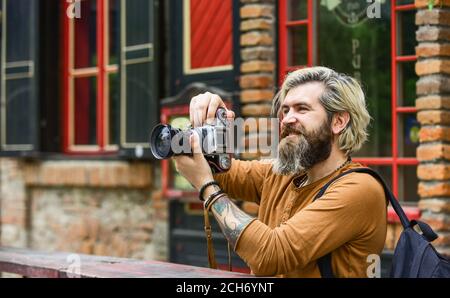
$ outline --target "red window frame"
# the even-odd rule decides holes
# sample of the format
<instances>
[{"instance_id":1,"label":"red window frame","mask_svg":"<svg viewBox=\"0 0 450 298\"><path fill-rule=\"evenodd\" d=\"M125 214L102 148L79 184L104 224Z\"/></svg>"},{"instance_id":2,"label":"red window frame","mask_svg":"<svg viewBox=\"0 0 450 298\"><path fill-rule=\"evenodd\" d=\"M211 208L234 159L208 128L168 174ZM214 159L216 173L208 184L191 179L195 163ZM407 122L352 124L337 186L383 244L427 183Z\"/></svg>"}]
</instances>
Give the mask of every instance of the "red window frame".
<instances>
[{"instance_id":1,"label":"red window frame","mask_svg":"<svg viewBox=\"0 0 450 298\"><path fill-rule=\"evenodd\" d=\"M380 157L354 158L354 160L368 166L375 165L392 166L392 190L397 199L399 192L399 166L415 166L419 164L417 158L400 157L398 151L398 141L399 133L398 125L399 115L403 113L417 113L416 107L404 107L398 105L398 68L400 63L417 61L417 55L406 56L398 55L398 41L397 14L402 11L415 10L415 4L397 5L395 0L391 0L391 70L392 78L391 85L392 131L392 157ZM287 73L298 68L313 66L314 61L313 57L314 41L313 22L314 12L314 0L307 0L307 15L306 19L292 21L288 20L287 11L288 13L287 0L279 0L279 59L279 84L281 85ZM288 29L297 26L307 26L307 65L288 65L287 55L288 53ZM416 219L420 217L420 211L418 207L414 206L403 207L410 219ZM393 210L389 207L388 218L389 222L398 222L398 218Z\"/></svg>"},{"instance_id":2,"label":"red window frame","mask_svg":"<svg viewBox=\"0 0 450 298\"><path fill-rule=\"evenodd\" d=\"M73 46L74 40L74 22L76 22L76 18L68 18L67 11L71 3L65 1L62 7L61 17L62 17L62 47L63 52L62 59L63 73L62 96L63 101L62 108L62 140L63 152L67 154L80 154L84 155L113 154L119 150L118 145L110 145L108 140L109 136L108 132L109 128L108 115L109 99L108 75L119 71L118 65L109 65L109 50L108 46L109 30L109 0L96 0L97 17L96 22L96 41L97 57L98 61L96 66L77 69L75 69L74 64ZM74 145L74 112L71 108L71 102L74 100L73 91L74 80L77 78L96 76L97 80L96 113L96 125L97 145Z\"/></svg>"}]
</instances>

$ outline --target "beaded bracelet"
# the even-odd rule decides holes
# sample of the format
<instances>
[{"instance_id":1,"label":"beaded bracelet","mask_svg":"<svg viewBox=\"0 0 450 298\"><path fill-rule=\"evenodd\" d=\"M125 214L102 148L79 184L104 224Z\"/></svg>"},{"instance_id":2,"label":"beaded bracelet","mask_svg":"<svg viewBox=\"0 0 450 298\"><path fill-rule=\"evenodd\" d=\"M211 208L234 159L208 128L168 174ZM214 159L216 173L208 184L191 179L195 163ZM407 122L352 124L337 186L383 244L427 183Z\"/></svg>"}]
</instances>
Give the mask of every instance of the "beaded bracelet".
<instances>
[{"instance_id":1,"label":"beaded bracelet","mask_svg":"<svg viewBox=\"0 0 450 298\"><path fill-rule=\"evenodd\" d=\"M217 181L212 181L205 183L200 189L199 194L199 198L201 201L205 201L203 197L205 191L207 187L211 186L212 185L220 186L219 185Z\"/></svg>"}]
</instances>

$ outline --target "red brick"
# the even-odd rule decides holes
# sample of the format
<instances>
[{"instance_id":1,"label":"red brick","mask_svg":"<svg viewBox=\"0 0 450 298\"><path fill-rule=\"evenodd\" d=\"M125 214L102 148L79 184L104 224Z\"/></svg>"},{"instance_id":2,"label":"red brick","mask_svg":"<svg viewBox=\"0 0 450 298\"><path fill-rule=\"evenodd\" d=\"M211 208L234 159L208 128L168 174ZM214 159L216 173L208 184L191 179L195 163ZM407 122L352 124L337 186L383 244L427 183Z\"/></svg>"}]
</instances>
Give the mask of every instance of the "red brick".
<instances>
[{"instance_id":1,"label":"red brick","mask_svg":"<svg viewBox=\"0 0 450 298\"><path fill-rule=\"evenodd\" d=\"M429 197L433 197L450 196L450 182L423 182L423 181L419 183L418 190L419 195L423 198Z\"/></svg>"},{"instance_id":2,"label":"red brick","mask_svg":"<svg viewBox=\"0 0 450 298\"><path fill-rule=\"evenodd\" d=\"M450 127L430 126L425 126L427 127L422 127L419 134L421 143L422 142L445 141L450 141Z\"/></svg>"},{"instance_id":3,"label":"red brick","mask_svg":"<svg viewBox=\"0 0 450 298\"><path fill-rule=\"evenodd\" d=\"M419 201L418 205L420 209L421 210L438 213L450 213L450 201L447 199L424 199Z\"/></svg>"},{"instance_id":4,"label":"red brick","mask_svg":"<svg viewBox=\"0 0 450 298\"><path fill-rule=\"evenodd\" d=\"M449 231L450 229L450 216L449 216L445 214L432 214L426 213L429 215L422 215L421 220L422 220L431 226L432 229L437 232L444 231Z\"/></svg>"},{"instance_id":5,"label":"red brick","mask_svg":"<svg viewBox=\"0 0 450 298\"><path fill-rule=\"evenodd\" d=\"M268 46L273 44L273 40L271 36L267 33L255 32L251 32L241 35L240 43L242 47L249 46L256 46L260 45L264 46Z\"/></svg>"},{"instance_id":6,"label":"red brick","mask_svg":"<svg viewBox=\"0 0 450 298\"><path fill-rule=\"evenodd\" d=\"M421 77L418 81L416 85L417 88L416 93L419 95L437 94L442 93L446 93L450 92L450 78L440 75L431 75L429 76Z\"/></svg>"},{"instance_id":7,"label":"red brick","mask_svg":"<svg viewBox=\"0 0 450 298\"><path fill-rule=\"evenodd\" d=\"M255 47L245 48L241 50L241 59L244 61L258 60L265 61L273 61L274 59L274 51L273 47L262 46L259 46Z\"/></svg>"},{"instance_id":8,"label":"red brick","mask_svg":"<svg viewBox=\"0 0 450 298\"><path fill-rule=\"evenodd\" d=\"M439 9L435 9L431 10L426 9L424 10L419 10L416 14L416 25L450 25L450 11L443 10Z\"/></svg>"},{"instance_id":9,"label":"red brick","mask_svg":"<svg viewBox=\"0 0 450 298\"><path fill-rule=\"evenodd\" d=\"M450 109L450 97L448 96L431 95L427 96L421 97L416 100L416 107L418 110L439 109Z\"/></svg>"},{"instance_id":10,"label":"red brick","mask_svg":"<svg viewBox=\"0 0 450 298\"><path fill-rule=\"evenodd\" d=\"M431 0L415 0L415 4L416 8L424 8L428 9L430 1ZM450 6L450 0L434 0L434 8L439 8L447 6Z\"/></svg>"},{"instance_id":11,"label":"red brick","mask_svg":"<svg viewBox=\"0 0 450 298\"><path fill-rule=\"evenodd\" d=\"M266 88L273 87L274 83L274 81L273 76L267 75L242 75L240 79L240 86L242 89L257 88Z\"/></svg>"},{"instance_id":12,"label":"red brick","mask_svg":"<svg viewBox=\"0 0 450 298\"><path fill-rule=\"evenodd\" d=\"M246 62L241 64L241 72L245 73L260 72L273 72L275 68L275 66L273 62L263 61L249 61L251 62Z\"/></svg>"},{"instance_id":13,"label":"red brick","mask_svg":"<svg viewBox=\"0 0 450 298\"><path fill-rule=\"evenodd\" d=\"M450 111L440 110L428 110L426 111L420 111L417 115L417 119L422 125L427 124L450 124Z\"/></svg>"},{"instance_id":14,"label":"red brick","mask_svg":"<svg viewBox=\"0 0 450 298\"><path fill-rule=\"evenodd\" d=\"M444 246L448 247L450 244L450 233L440 232L442 233L437 233L439 237L434 241L432 243L433 245L438 246Z\"/></svg>"},{"instance_id":15,"label":"red brick","mask_svg":"<svg viewBox=\"0 0 450 298\"><path fill-rule=\"evenodd\" d=\"M450 44L434 43L420 43L416 48L416 55L420 57L425 57L444 56L450 56Z\"/></svg>"},{"instance_id":16,"label":"red brick","mask_svg":"<svg viewBox=\"0 0 450 298\"><path fill-rule=\"evenodd\" d=\"M418 166L418 178L424 180L443 180L450 179L450 164L422 164Z\"/></svg>"},{"instance_id":17,"label":"red brick","mask_svg":"<svg viewBox=\"0 0 450 298\"><path fill-rule=\"evenodd\" d=\"M450 74L450 60L440 59L426 59L416 63L415 67L417 75L421 76L424 75L436 74L439 73Z\"/></svg>"},{"instance_id":18,"label":"red brick","mask_svg":"<svg viewBox=\"0 0 450 298\"><path fill-rule=\"evenodd\" d=\"M269 30L271 29L273 25L273 21L268 19L249 19L251 20L246 20L241 22L240 29L241 31L260 30Z\"/></svg>"},{"instance_id":19,"label":"red brick","mask_svg":"<svg viewBox=\"0 0 450 298\"><path fill-rule=\"evenodd\" d=\"M423 27L419 27L418 31L416 33L416 39L419 41L431 41L446 40L450 40L450 28L443 27L429 26L421 26Z\"/></svg>"},{"instance_id":20,"label":"red brick","mask_svg":"<svg viewBox=\"0 0 450 298\"><path fill-rule=\"evenodd\" d=\"M242 19L253 18L259 18L263 17L272 18L273 16L273 6L265 5L251 4L253 5L247 5L243 6L240 10L240 15Z\"/></svg>"},{"instance_id":21,"label":"red brick","mask_svg":"<svg viewBox=\"0 0 450 298\"><path fill-rule=\"evenodd\" d=\"M108 162L98 163L76 162L45 162L38 166L26 167L26 175L25 182L31 185L50 186L66 186L89 187L114 187L150 188L152 184L152 177L150 164L142 163Z\"/></svg>"},{"instance_id":22,"label":"red brick","mask_svg":"<svg viewBox=\"0 0 450 298\"><path fill-rule=\"evenodd\" d=\"M423 144L418 147L417 152L417 157L419 161L431 161L435 160L444 159L450 160L450 145L444 144Z\"/></svg>"},{"instance_id":23,"label":"red brick","mask_svg":"<svg viewBox=\"0 0 450 298\"><path fill-rule=\"evenodd\" d=\"M241 92L241 102L243 103L264 102L271 102L273 98L274 94L272 90L254 89L250 89L252 90L245 90Z\"/></svg>"},{"instance_id":24,"label":"red brick","mask_svg":"<svg viewBox=\"0 0 450 298\"><path fill-rule=\"evenodd\" d=\"M266 116L270 115L271 109L271 105L269 104L248 104L243 106L241 110L242 116L246 117L251 116L261 117L262 116Z\"/></svg>"}]
</instances>

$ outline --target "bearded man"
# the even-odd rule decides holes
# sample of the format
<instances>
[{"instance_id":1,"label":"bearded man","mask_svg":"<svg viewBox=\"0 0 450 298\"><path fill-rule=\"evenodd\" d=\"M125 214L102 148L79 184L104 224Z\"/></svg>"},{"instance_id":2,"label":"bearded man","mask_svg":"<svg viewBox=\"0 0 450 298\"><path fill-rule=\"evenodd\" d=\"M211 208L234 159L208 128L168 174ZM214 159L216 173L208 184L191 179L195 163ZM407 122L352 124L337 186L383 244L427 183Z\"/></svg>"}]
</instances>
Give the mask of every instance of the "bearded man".
<instances>
[{"instance_id":1,"label":"bearded man","mask_svg":"<svg viewBox=\"0 0 450 298\"><path fill-rule=\"evenodd\" d=\"M213 176L210 169L199 148L198 136L191 137L191 145L197 155L175 157L177 170L208 198L221 190L225 193L212 202L211 210L223 233L236 252L248 265L254 274L260 276L301 277L322 277L317 260L330 254L332 271L336 277L367 277L368 257L374 254L380 254L384 246L387 229L387 204L382 186L374 177L363 173L351 173L336 180L317 201L313 199L328 181L347 170L363 166L351 160L351 154L359 150L368 137L367 129L370 119L366 106L364 94L358 82L353 78L324 67L314 67L298 70L289 74L273 104L273 108L280 122L281 134L277 157L273 163L258 161L245 161L233 160L230 171ZM193 98L190 105L190 116L193 127L200 126L214 118L217 107L226 107L217 95L206 93ZM258 218L253 218L238 208L230 198L241 199L259 204ZM229 117L234 117L233 111L227 111Z\"/></svg>"}]
</instances>

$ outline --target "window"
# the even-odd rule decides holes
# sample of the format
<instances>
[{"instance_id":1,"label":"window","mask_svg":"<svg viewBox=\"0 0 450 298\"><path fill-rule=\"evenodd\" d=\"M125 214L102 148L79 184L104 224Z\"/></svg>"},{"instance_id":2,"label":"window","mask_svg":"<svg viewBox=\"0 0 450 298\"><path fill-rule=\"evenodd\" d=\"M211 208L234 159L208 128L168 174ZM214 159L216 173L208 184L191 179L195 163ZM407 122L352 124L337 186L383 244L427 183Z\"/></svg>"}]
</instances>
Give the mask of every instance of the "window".
<instances>
[{"instance_id":1,"label":"window","mask_svg":"<svg viewBox=\"0 0 450 298\"><path fill-rule=\"evenodd\" d=\"M280 84L287 72L300 67L316 65L324 65L353 76L361 81L366 94L369 111L373 119L370 129L370 140L353 159L377 169L390 184L395 195L404 202L418 202L416 169L418 164L415 154L418 143L418 133L419 125L416 119L415 100L415 84L417 80L414 69L416 59L415 52L415 7L412 1L380 1L378 7L379 17L368 18L367 9L370 4L365 0L337 1L287 0L279 0L279 46Z\"/></svg>"},{"instance_id":2,"label":"window","mask_svg":"<svg viewBox=\"0 0 450 298\"><path fill-rule=\"evenodd\" d=\"M141 157L149 155L148 135L157 120L157 85L155 77L156 64L154 60L155 48L153 42L156 31L154 9L155 5L154 1L142 0L84 0L79 3L79 17L71 18L63 16L63 27L64 107L63 119L64 127L63 145L65 153L88 153L101 154L116 153ZM65 14L69 4L65 4L63 13Z\"/></svg>"},{"instance_id":3,"label":"window","mask_svg":"<svg viewBox=\"0 0 450 298\"><path fill-rule=\"evenodd\" d=\"M37 80L37 64L38 51L37 47L38 35L38 17L37 12L38 4L36 0L5 0L0 1L1 17L1 59L0 64L1 72L0 77L1 83L0 87L1 95L0 120L0 141L2 153L17 153L24 154L38 149L38 96L39 88Z\"/></svg>"},{"instance_id":4,"label":"window","mask_svg":"<svg viewBox=\"0 0 450 298\"><path fill-rule=\"evenodd\" d=\"M80 18L64 18L64 41L67 48L64 61L65 75L67 86L64 91L64 151L68 153L73 152L101 152L118 150L118 128L117 123L119 96L119 81L118 77L119 65L119 24L118 20L119 0L86 0L80 2Z\"/></svg>"},{"instance_id":5,"label":"window","mask_svg":"<svg viewBox=\"0 0 450 298\"><path fill-rule=\"evenodd\" d=\"M239 62L239 55L233 55L241 50L239 40L240 36L239 29L235 24L239 24L239 18L240 0L224 0L220 1L202 0L172 0L166 2L169 6L169 11L171 22L169 26L170 32L170 59L169 63L170 75L168 90L169 96L174 96L192 83L201 82L207 85L217 87L227 91L234 91L238 89L239 67L235 67ZM233 100L238 101L236 96Z\"/></svg>"}]
</instances>

